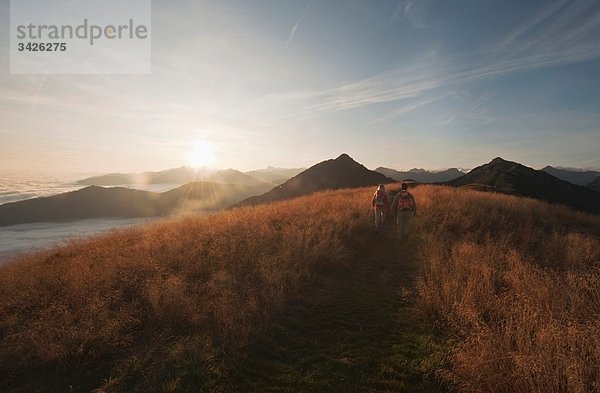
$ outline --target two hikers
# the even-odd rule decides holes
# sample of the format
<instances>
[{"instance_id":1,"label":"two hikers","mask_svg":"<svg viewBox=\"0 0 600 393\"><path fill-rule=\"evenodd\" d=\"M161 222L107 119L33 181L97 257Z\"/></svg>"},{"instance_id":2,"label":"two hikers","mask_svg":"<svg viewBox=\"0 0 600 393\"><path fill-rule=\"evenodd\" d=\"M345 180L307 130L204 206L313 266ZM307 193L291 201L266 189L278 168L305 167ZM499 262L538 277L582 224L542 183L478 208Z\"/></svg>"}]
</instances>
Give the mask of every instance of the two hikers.
<instances>
[{"instance_id":1,"label":"two hikers","mask_svg":"<svg viewBox=\"0 0 600 393\"><path fill-rule=\"evenodd\" d=\"M416 214L416 203L412 194L408 192L408 183L402 183L400 192L394 198L390 206L388 206L388 200L383 183L379 186L372 199L372 205L375 215L375 226L377 233L382 227L386 212L389 210L396 212L397 234L399 239L407 239L409 232L409 226L411 218Z\"/></svg>"}]
</instances>

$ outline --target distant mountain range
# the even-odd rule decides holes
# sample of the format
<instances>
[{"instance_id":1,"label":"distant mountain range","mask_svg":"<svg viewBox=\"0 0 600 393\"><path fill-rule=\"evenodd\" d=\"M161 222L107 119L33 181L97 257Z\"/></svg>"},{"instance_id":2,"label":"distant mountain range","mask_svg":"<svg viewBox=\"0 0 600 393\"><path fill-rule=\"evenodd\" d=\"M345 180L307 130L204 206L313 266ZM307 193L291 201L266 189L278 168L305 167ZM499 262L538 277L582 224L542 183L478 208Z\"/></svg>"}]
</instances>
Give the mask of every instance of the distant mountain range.
<instances>
[{"instance_id":1,"label":"distant mountain range","mask_svg":"<svg viewBox=\"0 0 600 393\"><path fill-rule=\"evenodd\" d=\"M197 169L184 167L155 172L131 173L115 173L91 177L78 181L77 184L82 185L109 186L144 184L183 184L196 181L204 181L213 183L230 184L236 184L257 186L263 183L267 183L273 186L280 184L304 170L304 168L278 168L270 167L260 170L245 172L241 172L233 169L221 170L216 170L205 168L199 168Z\"/></svg>"},{"instance_id":2,"label":"distant mountain range","mask_svg":"<svg viewBox=\"0 0 600 393\"><path fill-rule=\"evenodd\" d=\"M336 158L324 161L294 175L299 169L268 168L264 170L243 173L232 169L223 171L202 170L202 176L215 181L190 182L170 191L159 193L130 189L121 187L107 188L91 186L72 192L0 205L0 226L47 221L59 221L105 217L121 217L126 218L163 216L188 212L210 212L230 207L263 204L310 194L322 190L363 187L409 179L425 183L438 182L461 173L456 169L439 172L416 170L401 172L385 168L378 168L382 173L370 170L352 159L349 155L343 154ZM542 170L535 170L517 163L498 158L444 183L451 186L472 188L534 198L565 205L587 212L600 213L600 194L592 189L600 190L600 176L595 178L585 187L567 182L547 173L548 166ZM151 182L177 183L192 176L198 176L198 171L183 167L166 171L137 174L114 174L86 179L81 182L111 183L142 176ZM290 175L294 177L273 187L281 177Z\"/></svg>"},{"instance_id":3,"label":"distant mountain range","mask_svg":"<svg viewBox=\"0 0 600 393\"><path fill-rule=\"evenodd\" d=\"M203 182L192 182L175 189L161 193L129 189L121 187L107 188L91 186L75 191L48 197L38 198L0 205L0 226L12 225L25 223L62 221L104 217L120 217L124 218L164 216L188 212L210 212L222 209L251 196L265 192L272 187L264 183L257 186L241 185L237 184L231 185Z\"/></svg>"},{"instance_id":4,"label":"distant mountain range","mask_svg":"<svg viewBox=\"0 0 600 393\"><path fill-rule=\"evenodd\" d=\"M252 205L268 203L292 198L313 193L321 190L362 187L395 182L394 179L387 177L380 173L368 169L355 161L348 154L343 154L336 158L324 161L313 166L277 187L262 195L252 197L238 204L239 205Z\"/></svg>"},{"instance_id":5,"label":"distant mountain range","mask_svg":"<svg viewBox=\"0 0 600 393\"><path fill-rule=\"evenodd\" d=\"M547 166L541 170L545 172L550 174L555 177L569 182L573 184L584 186L590 186L596 179L600 177L600 172L596 171L582 171L565 169L559 168L555 168L551 166Z\"/></svg>"},{"instance_id":6,"label":"distant mountain range","mask_svg":"<svg viewBox=\"0 0 600 393\"><path fill-rule=\"evenodd\" d=\"M600 197L597 192L585 187L573 184L555 177L545 171L533 169L514 162L504 160L500 158L496 158L489 163L476 168L465 175L445 183L454 187L469 186L486 187L502 193L534 198L553 203L566 205L582 211L600 213Z\"/></svg>"},{"instance_id":7,"label":"distant mountain range","mask_svg":"<svg viewBox=\"0 0 600 393\"><path fill-rule=\"evenodd\" d=\"M410 180L421 183L437 183L450 181L464 175L465 174L456 168L452 168L442 171L434 172L415 168L405 172L383 167L378 167L375 171L380 173L397 181L401 181Z\"/></svg>"}]
</instances>

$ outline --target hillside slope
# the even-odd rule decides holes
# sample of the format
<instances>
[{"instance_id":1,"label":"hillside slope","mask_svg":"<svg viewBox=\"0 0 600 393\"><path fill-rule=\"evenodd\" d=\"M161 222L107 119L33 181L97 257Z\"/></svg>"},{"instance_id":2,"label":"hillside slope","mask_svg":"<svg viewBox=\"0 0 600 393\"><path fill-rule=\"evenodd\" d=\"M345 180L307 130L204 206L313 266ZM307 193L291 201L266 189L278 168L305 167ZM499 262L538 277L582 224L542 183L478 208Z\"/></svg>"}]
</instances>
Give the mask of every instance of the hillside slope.
<instances>
[{"instance_id":1,"label":"hillside slope","mask_svg":"<svg viewBox=\"0 0 600 393\"><path fill-rule=\"evenodd\" d=\"M413 387L425 391L439 391L424 363L433 350L431 334L417 328L410 316L409 304L397 298L390 301L401 281L409 285L406 273L415 267L412 260L398 265L393 247L374 255L375 240L368 208L371 188L321 193L271 205L233 210L206 217L191 216L120 231L28 256L0 269L0 391L89 391L99 388L110 392L183 391L264 391L268 389L298 391L342 391L370 387L370 391L386 391L391 387ZM290 337L299 337L314 322L311 345L298 349L301 360L286 349L302 342L279 340L270 355L264 329L284 326ZM309 370L297 362L308 361L314 369ZM395 325L398 317L406 321L402 326ZM298 376L290 381L288 370ZM319 368L322 376L310 376ZM284 355L286 364L276 359ZM303 295L314 294L312 301ZM297 313L300 304L304 314ZM396 362L403 359L402 368Z\"/></svg>"},{"instance_id":2,"label":"hillside slope","mask_svg":"<svg viewBox=\"0 0 600 393\"><path fill-rule=\"evenodd\" d=\"M262 195L253 197L241 202L239 206L263 204L292 198L313 193L318 191L371 186L384 183L391 183L395 181L381 174L370 170L355 161L345 153L336 158L324 161L313 166L277 187Z\"/></svg>"},{"instance_id":3,"label":"hillside slope","mask_svg":"<svg viewBox=\"0 0 600 393\"><path fill-rule=\"evenodd\" d=\"M588 187L593 190L600 193L600 176L598 176L590 183L589 183Z\"/></svg>"},{"instance_id":4,"label":"hillside slope","mask_svg":"<svg viewBox=\"0 0 600 393\"><path fill-rule=\"evenodd\" d=\"M418 201L421 219L416 221L416 230L422 234L422 270L417 279L416 287L418 292L417 312L431 324L447 330L454 337L452 350L448 353L446 366L436 374L462 392L506 393L511 392L595 392L600 384L600 244L600 216L581 213L563 206L552 205L532 199L494 193L485 193L459 188L424 186L413 191Z\"/></svg>"},{"instance_id":5,"label":"hillside slope","mask_svg":"<svg viewBox=\"0 0 600 393\"><path fill-rule=\"evenodd\" d=\"M340 392L443 391L438 379L467 392L535 391L538 386L564 386L563 391L591 391L599 384L600 290L600 218L527 198L436 186L419 186L411 189L419 205L419 215L414 221L411 241L396 244L389 223L385 237L374 236L369 205L372 188L330 191L263 206L247 207L202 217L189 216L116 232L23 257L0 270L0 391L70 391L144 392L149 391ZM441 345L442 336L432 325L450 333L453 340Z\"/></svg>"},{"instance_id":6,"label":"hillside slope","mask_svg":"<svg viewBox=\"0 0 600 393\"><path fill-rule=\"evenodd\" d=\"M596 193L585 187L575 185L557 178L543 171L539 171L514 162L504 160L500 158L496 158L489 163L473 169L468 174L448 182L448 185L458 187L472 185L482 185L494 187L495 191L507 194L529 197L572 207L579 210L599 214L600 210L600 199Z\"/></svg>"}]
</instances>

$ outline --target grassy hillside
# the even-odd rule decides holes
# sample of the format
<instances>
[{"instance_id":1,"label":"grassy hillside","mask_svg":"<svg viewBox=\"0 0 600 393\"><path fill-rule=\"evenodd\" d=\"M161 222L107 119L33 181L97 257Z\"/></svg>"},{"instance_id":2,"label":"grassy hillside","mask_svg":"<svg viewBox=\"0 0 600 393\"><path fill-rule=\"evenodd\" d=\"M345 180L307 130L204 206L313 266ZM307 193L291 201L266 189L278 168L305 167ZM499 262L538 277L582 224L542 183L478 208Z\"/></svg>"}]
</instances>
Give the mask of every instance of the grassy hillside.
<instances>
[{"instance_id":1,"label":"grassy hillside","mask_svg":"<svg viewBox=\"0 0 600 393\"><path fill-rule=\"evenodd\" d=\"M44 387L48 391L64 391L69 384L82 391L101 386L114 386L118 390L155 390L189 363L210 364L215 354L241 345L274 314L318 271L344 263L350 242L369 226L365 200L369 196L346 191L328 193L267 206L239 209L207 217L188 217L109 234L43 253L31 255L0 269L0 390L19 388L22 392ZM209 371L195 370L204 377ZM183 373L193 380L200 377Z\"/></svg>"},{"instance_id":2,"label":"grassy hillside","mask_svg":"<svg viewBox=\"0 0 600 393\"><path fill-rule=\"evenodd\" d=\"M438 374L467 392L597 392L600 382L600 216L592 216L525 198L428 186L414 191L420 203L423 271L418 280L418 311L427 321L455 332L457 343L449 356L451 366Z\"/></svg>"},{"instance_id":3,"label":"grassy hillside","mask_svg":"<svg viewBox=\"0 0 600 393\"><path fill-rule=\"evenodd\" d=\"M206 217L185 217L113 233L22 258L12 265L0 267L0 391L221 391L411 391L443 391L438 381L472 392L591 391L599 384L600 338L600 218L525 198L434 186L417 186L413 191L420 207L410 242L396 243L390 221L384 237L374 236L369 205L372 188L332 191L263 206L241 208Z\"/></svg>"}]
</instances>

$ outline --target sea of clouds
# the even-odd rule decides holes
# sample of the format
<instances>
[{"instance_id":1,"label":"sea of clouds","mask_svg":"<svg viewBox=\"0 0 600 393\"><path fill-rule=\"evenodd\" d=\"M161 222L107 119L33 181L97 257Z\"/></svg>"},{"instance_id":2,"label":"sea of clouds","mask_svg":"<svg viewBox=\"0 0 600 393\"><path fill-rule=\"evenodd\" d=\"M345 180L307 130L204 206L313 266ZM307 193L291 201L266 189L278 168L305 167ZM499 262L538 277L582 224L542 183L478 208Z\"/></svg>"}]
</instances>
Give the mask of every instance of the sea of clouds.
<instances>
[{"instance_id":1,"label":"sea of clouds","mask_svg":"<svg viewBox=\"0 0 600 393\"><path fill-rule=\"evenodd\" d=\"M43 222L0 227L0 264L6 263L20 253L38 250L59 245L75 238L91 236L114 229L146 222L153 220L145 218L133 219L103 218L54 223ZM75 183L80 178L62 178L47 176L0 175L0 205L38 197L44 197L77 190L86 187ZM127 187L156 192L162 192L175 188L181 184L134 184Z\"/></svg>"}]
</instances>

